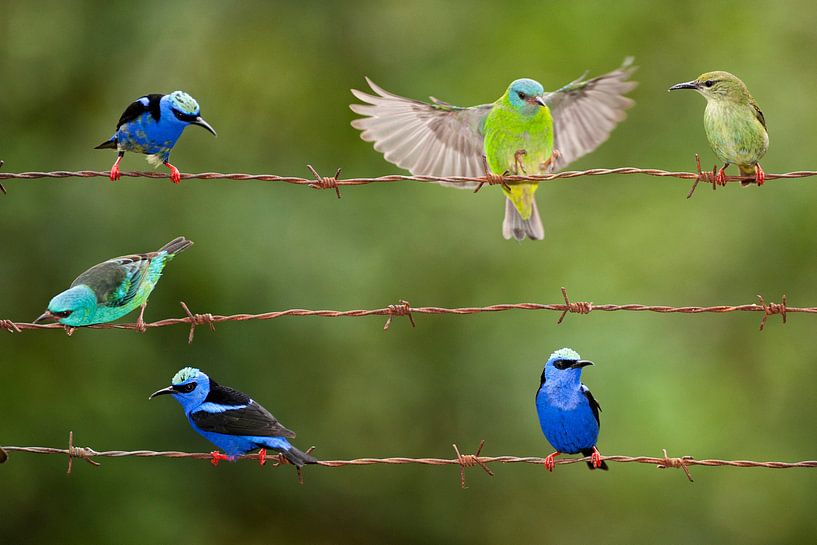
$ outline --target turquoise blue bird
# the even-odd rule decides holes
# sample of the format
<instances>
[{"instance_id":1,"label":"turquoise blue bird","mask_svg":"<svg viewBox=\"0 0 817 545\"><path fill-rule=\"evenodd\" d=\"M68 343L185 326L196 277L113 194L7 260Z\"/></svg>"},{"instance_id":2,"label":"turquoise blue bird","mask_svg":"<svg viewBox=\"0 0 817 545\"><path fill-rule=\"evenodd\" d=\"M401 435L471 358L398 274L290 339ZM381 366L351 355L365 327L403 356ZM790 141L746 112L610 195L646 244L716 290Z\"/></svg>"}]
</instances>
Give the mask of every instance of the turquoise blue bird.
<instances>
[{"instance_id":1,"label":"turquoise blue bird","mask_svg":"<svg viewBox=\"0 0 817 545\"><path fill-rule=\"evenodd\" d=\"M170 153L185 128L190 125L201 126L216 136L216 132L201 116L200 107L196 100L183 91L175 91L167 95L151 94L141 97L128 106L118 121L115 134L94 149L117 149L118 156L110 172L111 182L120 179L119 164L126 151L147 154L147 159L154 167L163 164L170 170L170 180L175 183L180 183L181 177L179 170L169 162Z\"/></svg>"},{"instance_id":2,"label":"turquoise blue bird","mask_svg":"<svg viewBox=\"0 0 817 545\"><path fill-rule=\"evenodd\" d=\"M562 348L552 353L547 361L541 376L540 385L535 398L537 411L542 432L556 451L545 458L545 467L551 472L555 466L555 457L563 453L572 454L581 453L592 458L587 464L592 469L608 469L596 446L598 437L600 424L599 415L601 408L587 387L581 383L582 368L594 363L580 358L579 354L568 348Z\"/></svg>"},{"instance_id":3,"label":"turquoise blue bird","mask_svg":"<svg viewBox=\"0 0 817 545\"><path fill-rule=\"evenodd\" d=\"M267 448L281 454L291 463L297 467L318 462L314 457L295 448L288 440L295 437L295 433L280 424L272 414L244 393L219 384L198 369L186 366L174 376L169 387L151 393L150 399L162 395L171 395L182 405L184 413L193 429L227 454L216 451L211 452L213 465L217 465L220 460L234 461L237 457L260 448L259 457L262 466L265 461Z\"/></svg>"},{"instance_id":4,"label":"turquoise blue bird","mask_svg":"<svg viewBox=\"0 0 817 545\"><path fill-rule=\"evenodd\" d=\"M69 289L53 297L49 303L46 311L33 322L37 323L47 319L53 319L66 326L77 327L110 322L122 317L141 306L141 311L137 323L140 327L143 323L143 317L148 298L159 280L165 266L175 255L191 246L193 242L179 236L154 252L124 256L111 259L92 267L77 277L72 283Z\"/></svg>"}]
</instances>

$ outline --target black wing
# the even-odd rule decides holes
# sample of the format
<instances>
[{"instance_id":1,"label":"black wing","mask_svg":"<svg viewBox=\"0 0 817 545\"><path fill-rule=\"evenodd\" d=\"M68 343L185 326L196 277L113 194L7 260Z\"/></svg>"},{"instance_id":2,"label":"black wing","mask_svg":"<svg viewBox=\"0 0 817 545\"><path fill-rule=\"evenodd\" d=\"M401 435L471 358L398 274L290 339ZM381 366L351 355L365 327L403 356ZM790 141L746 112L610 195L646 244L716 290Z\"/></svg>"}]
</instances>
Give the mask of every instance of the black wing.
<instances>
[{"instance_id":1,"label":"black wing","mask_svg":"<svg viewBox=\"0 0 817 545\"><path fill-rule=\"evenodd\" d=\"M131 103L125 110L121 116L116 126L117 130L124 124L132 121L146 112L150 112L151 116L158 122L160 118L160 100L165 95L159 94L149 94ZM148 99L146 105L144 99Z\"/></svg>"},{"instance_id":2,"label":"black wing","mask_svg":"<svg viewBox=\"0 0 817 545\"><path fill-rule=\"evenodd\" d=\"M281 425L273 415L263 407L250 399L247 395L233 389L219 385L211 380L211 390L204 402L228 406L246 405L238 409L229 409L222 412L207 412L203 410L192 412L191 417L197 426L204 431L233 435L266 436L281 436L291 438L295 437L295 433Z\"/></svg>"},{"instance_id":3,"label":"black wing","mask_svg":"<svg viewBox=\"0 0 817 545\"><path fill-rule=\"evenodd\" d=\"M588 388L582 384L581 387L582 393L584 394L588 401L595 418L598 424L600 425L600 421L599 414L601 410L600 406L593 396Z\"/></svg>"}]
</instances>

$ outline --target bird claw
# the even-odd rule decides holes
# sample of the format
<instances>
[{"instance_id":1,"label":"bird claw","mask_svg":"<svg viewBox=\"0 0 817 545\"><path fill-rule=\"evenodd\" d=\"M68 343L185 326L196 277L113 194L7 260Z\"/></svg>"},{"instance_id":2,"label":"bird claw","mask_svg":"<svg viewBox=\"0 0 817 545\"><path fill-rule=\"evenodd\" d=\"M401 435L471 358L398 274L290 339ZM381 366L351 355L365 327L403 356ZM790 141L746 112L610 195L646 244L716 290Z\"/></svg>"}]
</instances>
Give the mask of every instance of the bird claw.
<instances>
[{"instance_id":1,"label":"bird claw","mask_svg":"<svg viewBox=\"0 0 817 545\"><path fill-rule=\"evenodd\" d=\"M222 460L230 461L230 457L224 454L223 454L216 450L210 453L211 457L211 464L214 466L218 466L219 462Z\"/></svg>"},{"instance_id":2,"label":"bird claw","mask_svg":"<svg viewBox=\"0 0 817 545\"><path fill-rule=\"evenodd\" d=\"M263 448L259 450L259 464L260 466L264 466L266 462L266 459L267 453L266 449Z\"/></svg>"},{"instance_id":3,"label":"bird claw","mask_svg":"<svg viewBox=\"0 0 817 545\"><path fill-rule=\"evenodd\" d=\"M117 163L112 166L109 177L110 177L110 181L116 181L120 179L121 177L120 170Z\"/></svg>"},{"instance_id":4,"label":"bird claw","mask_svg":"<svg viewBox=\"0 0 817 545\"><path fill-rule=\"evenodd\" d=\"M755 165L756 182L759 188L761 186L764 184L766 178L765 173L759 163Z\"/></svg>"},{"instance_id":5,"label":"bird claw","mask_svg":"<svg viewBox=\"0 0 817 545\"><path fill-rule=\"evenodd\" d=\"M602 457L600 453L594 445L593 450L591 457L591 463L595 469L601 468L603 462Z\"/></svg>"},{"instance_id":6,"label":"bird claw","mask_svg":"<svg viewBox=\"0 0 817 545\"><path fill-rule=\"evenodd\" d=\"M727 178L724 167L718 170L715 180L716 184L720 186L726 186L727 182Z\"/></svg>"},{"instance_id":7,"label":"bird claw","mask_svg":"<svg viewBox=\"0 0 817 545\"><path fill-rule=\"evenodd\" d=\"M515 174L519 175L520 171L525 175L527 175L527 172L521 158L529 153L524 149L520 149L515 152L514 157L514 162Z\"/></svg>"},{"instance_id":8,"label":"bird claw","mask_svg":"<svg viewBox=\"0 0 817 545\"><path fill-rule=\"evenodd\" d=\"M179 170L174 166L168 162L164 162L165 166L170 170L170 180L175 184L179 184L181 180L181 175Z\"/></svg>"},{"instance_id":9,"label":"bird claw","mask_svg":"<svg viewBox=\"0 0 817 545\"><path fill-rule=\"evenodd\" d=\"M547 471L552 472L555 467L555 458L561 454L559 451L556 451L547 456L544 461L544 466Z\"/></svg>"},{"instance_id":10,"label":"bird claw","mask_svg":"<svg viewBox=\"0 0 817 545\"><path fill-rule=\"evenodd\" d=\"M551 154L549 158L545 161L540 164L540 169L542 172L546 172L550 169L555 165L555 161L560 157L561 153L557 149L553 149Z\"/></svg>"}]
</instances>

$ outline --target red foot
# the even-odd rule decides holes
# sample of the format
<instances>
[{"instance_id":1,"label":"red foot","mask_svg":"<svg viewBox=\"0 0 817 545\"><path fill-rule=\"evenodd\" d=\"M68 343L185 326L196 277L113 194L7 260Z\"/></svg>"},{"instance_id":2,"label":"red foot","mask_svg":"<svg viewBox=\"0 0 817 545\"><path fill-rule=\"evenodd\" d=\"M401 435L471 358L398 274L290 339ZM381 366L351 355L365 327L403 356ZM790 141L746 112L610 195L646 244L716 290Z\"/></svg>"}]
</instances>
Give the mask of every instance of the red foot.
<instances>
[{"instance_id":1,"label":"red foot","mask_svg":"<svg viewBox=\"0 0 817 545\"><path fill-rule=\"evenodd\" d=\"M724 168L721 168L718 172L716 176L716 184L720 186L726 186L727 184L727 176Z\"/></svg>"},{"instance_id":2,"label":"red foot","mask_svg":"<svg viewBox=\"0 0 817 545\"><path fill-rule=\"evenodd\" d=\"M260 466L264 466L266 462L266 456L267 454L266 449L263 448L259 450L259 464Z\"/></svg>"},{"instance_id":3,"label":"red foot","mask_svg":"<svg viewBox=\"0 0 817 545\"><path fill-rule=\"evenodd\" d=\"M168 162L165 162L164 165L170 169L170 179L174 184L179 184L181 180L181 175L179 170L174 166Z\"/></svg>"},{"instance_id":4,"label":"red foot","mask_svg":"<svg viewBox=\"0 0 817 545\"><path fill-rule=\"evenodd\" d=\"M551 473L555 467L555 458L561 454L558 450L545 458L544 464L545 468Z\"/></svg>"},{"instance_id":5,"label":"red foot","mask_svg":"<svg viewBox=\"0 0 817 545\"><path fill-rule=\"evenodd\" d=\"M765 173L761 167L759 163L755 165L756 181L757 185L760 186L765 182Z\"/></svg>"},{"instance_id":6,"label":"red foot","mask_svg":"<svg viewBox=\"0 0 817 545\"><path fill-rule=\"evenodd\" d=\"M594 468L599 469L602 465L602 457L600 453L594 445L593 449L593 453L591 455L591 462Z\"/></svg>"},{"instance_id":7,"label":"red foot","mask_svg":"<svg viewBox=\"0 0 817 545\"><path fill-rule=\"evenodd\" d=\"M217 451L213 451L209 454L211 454L211 461L212 465L217 466L218 466L220 460L228 460L231 458L230 457Z\"/></svg>"},{"instance_id":8,"label":"red foot","mask_svg":"<svg viewBox=\"0 0 817 545\"><path fill-rule=\"evenodd\" d=\"M121 157L116 160L116 161L112 167L110 173L110 181L115 181L120 179L120 171L118 166L120 161L121 161Z\"/></svg>"}]
</instances>

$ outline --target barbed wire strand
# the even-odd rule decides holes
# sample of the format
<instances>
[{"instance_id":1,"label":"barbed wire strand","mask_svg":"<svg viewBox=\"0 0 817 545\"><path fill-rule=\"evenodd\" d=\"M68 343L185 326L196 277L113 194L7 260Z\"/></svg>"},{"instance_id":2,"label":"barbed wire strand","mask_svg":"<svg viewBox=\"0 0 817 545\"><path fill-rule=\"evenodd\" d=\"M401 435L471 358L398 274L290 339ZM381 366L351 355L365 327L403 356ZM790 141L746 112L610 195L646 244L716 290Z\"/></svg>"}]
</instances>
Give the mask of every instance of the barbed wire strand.
<instances>
[{"instance_id":1,"label":"barbed wire strand","mask_svg":"<svg viewBox=\"0 0 817 545\"><path fill-rule=\"evenodd\" d=\"M320 460L314 465L331 468L374 465L459 465L461 487L466 489L465 468L480 467L488 476L495 476L487 464L506 464L519 463L545 466L545 458L536 456L521 457L513 456L485 456L481 454L485 441L483 440L474 454L462 454L458 446L452 444L456 458L438 458L434 457L414 458L409 457L361 458L346 460ZM74 446L73 432L69 432L68 448L8 446L0 446L0 463L8 462L10 453L17 452L44 455L68 456L67 474L73 473L73 459L81 459L97 467L101 465L95 458L184 458L214 461L213 453L196 453L177 451L159 451L145 450L125 451L119 450L97 451L89 447ZM602 456L602 460L609 462L649 464L661 469L673 468L682 470L689 481L693 483L690 466L782 469L817 468L817 459L792 462L709 459L696 459L690 456L674 457L669 456L666 449L662 449L663 457L618 455ZM578 458L560 458L554 461L556 465L565 465L592 461L590 456ZM265 457L273 462L273 467L290 464L282 454ZM258 461L262 458L258 453L240 456L236 459ZM301 471L298 471L299 481L303 482ZM313 446L307 452L313 452Z\"/></svg>"},{"instance_id":2,"label":"barbed wire strand","mask_svg":"<svg viewBox=\"0 0 817 545\"><path fill-rule=\"evenodd\" d=\"M323 177L309 164L308 168L315 179L266 174L228 173L209 172L181 174L182 180L211 180L218 179L238 181L264 181L303 185L316 189L334 189L339 199L341 196L340 187L385 183L410 182L431 183L444 182L456 184L479 184L475 193L484 185L515 185L525 183L570 179L589 176L626 175L645 175L659 177L670 177L694 182L686 198L692 196L699 183L710 183L714 191L717 187L717 165L710 171L701 170L700 156L696 154L696 172L668 171L659 169L630 167L588 169L580 171L568 171L534 176L506 175L489 174L479 177L402 175L390 175L371 178L356 178L340 179L341 168L331 177ZM0 180L22 180L66 178L109 178L109 171L55 171L45 172L37 171L14 173L0 173ZM765 180L794 179L817 176L817 171L800 170L781 174L766 174ZM165 179L167 175L161 172L121 172L121 178L142 178ZM753 176L725 176L725 183L731 183L756 180Z\"/></svg>"},{"instance_id":3,"label":"barbed wire strand","mask_svg":"<svg viewBox=\"0 0 817 545\"><path fill-rule=\"evenodd\" d=\"M787 298L784 294L780 303L768 302L759 294L757 303L732 306L727 305L709 306L688 306L678 307L659 305L625 304L596 304L586 301L571 302L564 287L562 291L564 303L550 304L529 303L499 304L481 307L468 307L450 308L429 306L413 308L406 299L383 308L348 310L320 310L292 309L255 314L218 315L210 313L193 313L185 302L180 303L187 316L142 323L108 323L88 326L82 329L116 329L135 330L143 333L149 329L184 324L189 325L188 342L192 344L197 326L206 325L214 332L216 323L236 321L267 320L290 316L315 316L332 318L345 317L388 316L383 328L388 331L394 318L403 316L408 317L412 327L416 326L414 314L434 314L465 315L516 310L561 312L556 324L561 324L568 313L587 314L593 311L613 312L617 311L694 314L710 313L757 312L762 313L759 330L764 331L768 316L781 315L784 324L789 313L817 314L817 307L788 307ZM26 330L36 330L52 329L63 330L70 336L76 329L55 323L37 324L0 319L0 328L12 333L21 333Z\"/></svg>"}]
</instances>

